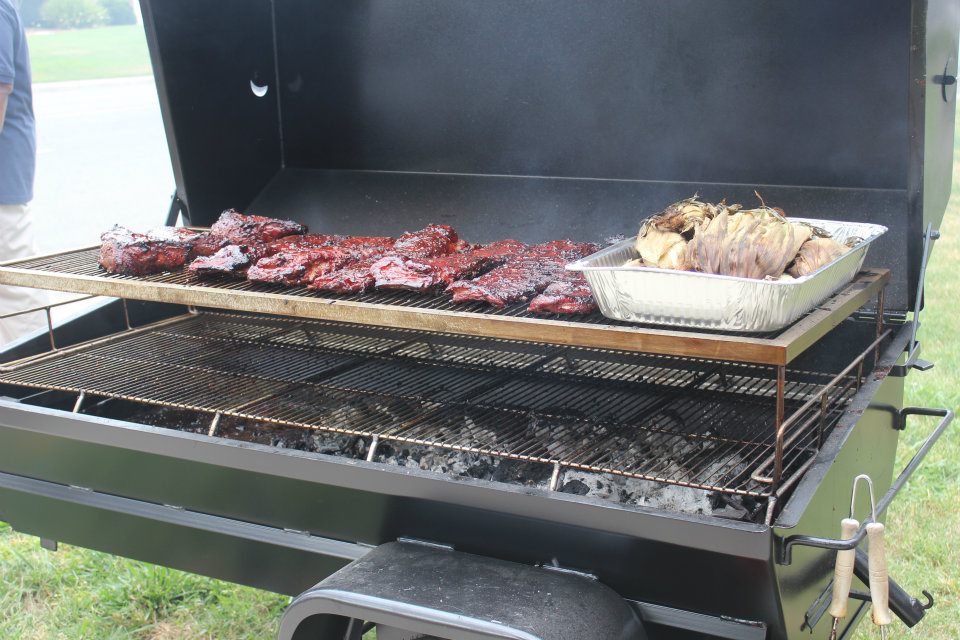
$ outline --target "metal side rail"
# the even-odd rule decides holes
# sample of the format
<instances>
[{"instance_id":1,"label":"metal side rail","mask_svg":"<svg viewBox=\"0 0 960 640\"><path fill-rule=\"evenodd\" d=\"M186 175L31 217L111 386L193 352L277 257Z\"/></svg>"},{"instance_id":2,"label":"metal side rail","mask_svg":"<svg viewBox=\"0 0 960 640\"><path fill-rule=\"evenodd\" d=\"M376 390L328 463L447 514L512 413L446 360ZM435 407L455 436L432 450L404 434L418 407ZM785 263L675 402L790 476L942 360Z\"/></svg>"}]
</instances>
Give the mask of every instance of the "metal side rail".
<instances>
[{"instance_id":1,"label":"metal side rail","mask_svg":"<svg viewBox=\"0 0 960 640\"><path fill-rule=\"evenodd\" d=\"M908 416L915 415L941 417L941 421L920 447L876 506L876 515L880 515L886 510L929 452L953 421L954 411L947 409L907 407L898 412L899 428L904 430ZM783 565L791 565L793 546L805 546L838 551L854 549L866 538L866 527L874 518L866 518L852 538L843 540L804 535L793 535L784 539L778 547L777 562ZM933 606L933 598L927 591L923 591L927 603L921 602L904 591L893 579L889 579L890 601L892 611L909 627L915 626L922 618L926 610ZM830 602L830 585L827 585L812 612L808 615L807 626L813 628L825 612ZM859 549L855 573L862 581L867 582L867 570L865 556Z\"/></svg>"},{"instance_id":2,"label":"metal side rail","mask_svg":"<svg viewBox=\"0 0 960 640\"><path fill-rule=\"evenodd\" d=\"M929 452L952 422L955 415L953 410L916 407L905 407L899 412L900 424L902 429L908 416L915 415L941 417L941 421L903 470L876 506L876 513L879 517L886 510ZM798 545L839 551L856 548L866 537L866 525L873 521L872 518L866 518L852 538L844 540L804 535L795 535L787 537L780 545L777 560L778 564L787 565L792 564L792 548Z\"/></svg>"}]
</instances>

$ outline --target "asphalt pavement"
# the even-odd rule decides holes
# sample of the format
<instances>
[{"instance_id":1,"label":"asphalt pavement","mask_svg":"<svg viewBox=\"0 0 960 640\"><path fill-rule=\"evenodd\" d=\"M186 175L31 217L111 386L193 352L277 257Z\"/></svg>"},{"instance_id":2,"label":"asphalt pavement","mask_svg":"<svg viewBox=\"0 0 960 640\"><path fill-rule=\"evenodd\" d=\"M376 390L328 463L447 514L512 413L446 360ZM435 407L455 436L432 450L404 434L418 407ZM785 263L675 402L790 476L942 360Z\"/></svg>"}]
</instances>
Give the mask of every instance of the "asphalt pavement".
<instances>
[{"instance_id":1,"label":"asphalt pavement","mask_svg":"<svg viewBox=\"0 0 960 640\"><path fill-rule=\"evenodd\" d=\"M138 229L162 225L175 187L153 77L123 79L38 84L33 87L38 140L37 169L33 209L37 233L38 251L45 253L98 242L100 233L117 222Z\"/></svg>"}]
</instances>

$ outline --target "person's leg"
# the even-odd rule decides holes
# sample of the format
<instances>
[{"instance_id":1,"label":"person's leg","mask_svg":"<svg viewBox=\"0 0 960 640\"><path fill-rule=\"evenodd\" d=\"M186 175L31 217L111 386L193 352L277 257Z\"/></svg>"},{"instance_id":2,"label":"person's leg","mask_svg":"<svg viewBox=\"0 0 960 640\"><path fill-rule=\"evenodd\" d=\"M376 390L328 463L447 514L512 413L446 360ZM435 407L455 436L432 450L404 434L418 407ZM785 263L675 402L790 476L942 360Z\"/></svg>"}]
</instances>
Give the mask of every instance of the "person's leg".
<instances>
[{"instance_id":1,"label":"person's leg","mask_svg":"<svg viewBox=\"0 0 960 640\"><path fill-rule=\"evenodd\" d=\"M0 205L0 262L28 257L37 253L34 238L32 219L28 205ZM33 308L47 304L47 297L44 291L21 287L0 286L0 316L17 311ZM46 326L46 316L42 311L0 320L0 347L26 334Z\"/></svg>"}]
</instances>

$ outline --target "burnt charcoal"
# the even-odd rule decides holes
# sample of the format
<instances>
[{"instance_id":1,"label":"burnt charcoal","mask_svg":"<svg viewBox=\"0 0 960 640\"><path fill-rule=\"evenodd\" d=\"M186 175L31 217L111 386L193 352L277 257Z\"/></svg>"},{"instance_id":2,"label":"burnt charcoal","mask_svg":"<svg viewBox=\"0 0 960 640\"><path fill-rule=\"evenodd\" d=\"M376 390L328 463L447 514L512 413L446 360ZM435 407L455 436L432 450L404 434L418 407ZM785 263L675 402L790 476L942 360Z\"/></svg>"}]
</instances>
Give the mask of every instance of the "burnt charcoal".
<instances>
[{"instance_id":1,"label":"burnt charcoal","mask_svg":"<svg viewBox=\"0 0 960 640\"><path fill-rule=\"evenodd\" d=\"M552 473L552 467L547 464L506 459L499 464L491 477L493 481L530 486L548 486Z\"/></svg>"},{"instance_id":2,"label":"burnt charcoal","mask_svg":"<svg viewBox=\"0 0 960 640\"><path fill-rule=\"evenodd\" d=\"M565 483L560 490L565 493L580 495L587 495L591 488L581 480L572 480Z\"/></svg>"}]
</instances>

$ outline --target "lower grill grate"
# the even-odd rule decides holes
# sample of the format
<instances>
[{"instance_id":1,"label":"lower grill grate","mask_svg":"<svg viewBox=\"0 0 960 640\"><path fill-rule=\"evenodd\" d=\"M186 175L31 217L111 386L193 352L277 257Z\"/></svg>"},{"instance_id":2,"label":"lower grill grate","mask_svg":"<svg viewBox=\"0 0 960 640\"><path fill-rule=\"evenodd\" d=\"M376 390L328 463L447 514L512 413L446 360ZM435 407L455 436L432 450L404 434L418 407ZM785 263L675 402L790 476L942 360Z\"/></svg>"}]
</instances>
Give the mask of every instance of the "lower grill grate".
<instances>
[{"instance_id":1,"label":"lower grill grate","mask_svg":"<svg viewBox=\"0 0 960 640\"><path fill-rule=\"evenodd\" d=\"M861 370L835 378L817 373L792 371L786 384L782 466L778 484L772 480L776 449L776 368L590 349L536 345L528 343L322 322L201 312L0 369L1 383L174 407L280 425L364 437L374 441L412 444L547 464L559 468L606 473L740 495L769 496L804 469L858 387Z\"/></svg>"}]
</instances>

